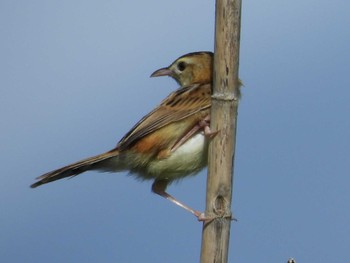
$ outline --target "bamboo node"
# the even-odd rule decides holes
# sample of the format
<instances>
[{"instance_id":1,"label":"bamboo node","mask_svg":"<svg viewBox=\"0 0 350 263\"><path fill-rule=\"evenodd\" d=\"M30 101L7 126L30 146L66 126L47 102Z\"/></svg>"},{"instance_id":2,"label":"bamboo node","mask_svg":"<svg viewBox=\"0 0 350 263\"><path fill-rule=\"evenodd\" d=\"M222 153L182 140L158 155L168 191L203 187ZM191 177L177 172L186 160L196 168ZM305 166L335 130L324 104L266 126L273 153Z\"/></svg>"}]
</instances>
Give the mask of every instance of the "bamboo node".
<instances>
[{"instance_id":1,"label":"bamboo node","mask_svg":"<svg viewBox=\"0 0 350 263\"><path fill-rule=\"evenodd\" d=\"M238 101L239 99L240 98L233 94L214 94L211 96L213 100L224 101Z\"/></svg>"}]
</instances>

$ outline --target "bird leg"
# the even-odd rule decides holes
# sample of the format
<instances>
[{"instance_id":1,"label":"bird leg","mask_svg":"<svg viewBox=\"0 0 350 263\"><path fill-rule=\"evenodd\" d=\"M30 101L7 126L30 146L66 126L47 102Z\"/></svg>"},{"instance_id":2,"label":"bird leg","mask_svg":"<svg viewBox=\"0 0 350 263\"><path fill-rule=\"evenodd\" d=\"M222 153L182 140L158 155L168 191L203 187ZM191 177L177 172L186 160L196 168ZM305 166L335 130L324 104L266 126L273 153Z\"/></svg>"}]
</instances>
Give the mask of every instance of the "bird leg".
<instances>
[{"instance_id":1,"label":"bird leg","mask_svg":"<svg viewBox=\"0 0 350 263\"><path fill-rule=\"evenodd\" d=\"M204 119L200 121L198 125L199 125L201 129L202 127L204 131L204 135L210 138L211 138L215 137L218 133L218 131L212 131L209 125L210 123L210 115L207 115Z\"/></svg>"},{"instance_id":2,"label":"bird leg","mask_svg":"<svg viewBox=\"0 0 350 263\"><path fill-rule=\"evenodd\" d=\"M166 192L165 190L167 186L168 182L167 180L155 180L152 186L152 192L153 192L163 197L177 205L191 213L195 216L196 216L199 221L202 221L203 218L205 218L203 213L200 212L191 208L188 206L182 203Z\"/></svg>"},{"instance_id":3,"label":"bird leg","mask_svg":"<svg viewBox=\"0 0 350 263\"><path fill-rule=\"evenodd\" d=\"M209 125L210 123L210 115L208 115L202 120L201 120L189 131L172 147L171 151L173 152L186 142L188 139L198 131L202 129L204 131L204 135L210 138L213 138L218 132L219 131L212 132Z\"/></svg>"}]
</instances>

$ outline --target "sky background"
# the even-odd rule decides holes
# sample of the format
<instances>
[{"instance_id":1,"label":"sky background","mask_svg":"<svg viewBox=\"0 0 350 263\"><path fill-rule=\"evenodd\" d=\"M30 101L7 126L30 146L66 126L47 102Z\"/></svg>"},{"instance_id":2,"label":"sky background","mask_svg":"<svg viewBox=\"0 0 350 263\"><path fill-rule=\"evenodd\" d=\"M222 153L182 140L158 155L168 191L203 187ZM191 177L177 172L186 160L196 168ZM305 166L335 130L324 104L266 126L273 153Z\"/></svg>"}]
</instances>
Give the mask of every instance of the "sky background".
<instances>
[{"instance_id":1,"label":"sky background","mask_svg":"<svg viewBox=\"0 0 350 263\"><path fill-rule=\"evenodd\" d=\"M24 1L2 0L0 4L0 150L1 173L0 196L0 262L152 262L156 263L199 262L202 225L193 216L150 192L151 182L141 183L124 173L106 174L91 172L35 189L28 188L37 176L83 158L110 150L129 129L178 85L169 78L148 78L154 70L168 65L179 56L189 52L214 49L214 1L184 0L173 1L41 0ZM350 234L350 117L350 29L350 2L346 0L243 1L240 66L240 76L245 85L239 111L232 210L238 221L232 223L229 262L285 262L292 256L299 262L343 262L349 258ZM170 186L169 192L194 208L205 210L206 171Z\"/></svg>"}]
</instances>

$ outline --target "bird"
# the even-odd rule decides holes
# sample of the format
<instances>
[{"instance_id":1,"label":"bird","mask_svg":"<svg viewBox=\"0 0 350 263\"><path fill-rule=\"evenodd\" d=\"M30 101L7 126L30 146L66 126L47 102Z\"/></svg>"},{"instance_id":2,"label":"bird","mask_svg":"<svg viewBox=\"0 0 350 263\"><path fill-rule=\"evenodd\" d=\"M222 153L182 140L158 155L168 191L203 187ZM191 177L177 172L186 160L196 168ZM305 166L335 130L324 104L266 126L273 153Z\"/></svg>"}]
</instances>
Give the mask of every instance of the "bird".
<instances>
[{"instance_id":1,"label":"bird","mask_svg":"<svg viewBox=\"0 0 350 263\"><path fill-rule=\"evenodd\" d=\"M213 53L208 51L201 51L186 54L178 58L168 66L152 72L151 77L169 76L177 82L180 87L168 95L156 108L146 115L130 129L112 150L71 164L44 174L36 178L36 182L31 185L32 188L64 178L76 176L87 171L94 170L102 172L117 172L128 171L137 178L143 180L153 180L152 191L190 212L199 219L203 218L203 213L193 209L178 200L166 192L167 185L188 176L194 175L207 166L208 145L209 141L217 132L210 130L210 114L212 86Z\"/></svg>"}]
</instances>

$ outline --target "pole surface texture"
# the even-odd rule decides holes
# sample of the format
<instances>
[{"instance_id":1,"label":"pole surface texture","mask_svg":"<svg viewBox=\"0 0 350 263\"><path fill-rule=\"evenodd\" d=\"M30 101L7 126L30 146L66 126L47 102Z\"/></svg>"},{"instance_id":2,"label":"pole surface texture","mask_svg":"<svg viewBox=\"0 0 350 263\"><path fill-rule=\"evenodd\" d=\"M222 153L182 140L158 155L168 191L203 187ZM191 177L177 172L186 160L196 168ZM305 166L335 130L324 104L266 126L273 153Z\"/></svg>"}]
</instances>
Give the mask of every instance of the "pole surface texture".
<instances>
[{"instance_id":1,"label":"pole surface texture","mask_svg":"<svg viewBox=\"0 0 350 263\"><path fill-rule=\"evenodd\" d=\"M216 0L215 40L214 70L213 75L213 89L211 115L211 121L210 125L212 131L218 131L218 134L211 140L209 148L209 157L207 187L206 206L205 216L208 220L203 223L201 255L200 263L226 263L228 260L228 252L231 222L232 218L231 206L233 187L233 175L234 153L236 138L237 112L239 95L239 83L238 78L240 31L241 11L241 0Z\"/></svg>"}]
</instances>

